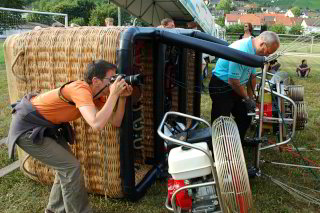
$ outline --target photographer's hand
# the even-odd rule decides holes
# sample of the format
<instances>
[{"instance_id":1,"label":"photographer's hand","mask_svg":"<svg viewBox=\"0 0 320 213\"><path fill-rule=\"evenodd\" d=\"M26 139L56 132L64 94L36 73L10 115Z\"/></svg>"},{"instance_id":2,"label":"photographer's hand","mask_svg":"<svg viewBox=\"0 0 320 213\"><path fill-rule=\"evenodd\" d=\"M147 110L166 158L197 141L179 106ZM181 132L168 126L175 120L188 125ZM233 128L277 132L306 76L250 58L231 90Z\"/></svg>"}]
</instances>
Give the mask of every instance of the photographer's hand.
<instances>
[{"instance_id":1,"label":"photographer's hand","mask_svg":"<svg viewBox=\"0 0 320 213\"><path fill-rule=\"evenodd\" d=\"M118 97L121 94L127 89L128 84L126 83L124 79L122 79L121 80L122 76L118 76L116 80L110 85L110 95L114 95Z\"/></svg>"},{"instance_id":2,"label":"photographer's hand","mask_svg":"<svg viewBox=\"0 0 320 213\"><path fill-rule=\"evenodd\" d=\"M126 89L123 91L122 92L120 95L120 97L126 97L131 95L133 90L132 86L127 84Z\"/></svg>"}]
</instances>

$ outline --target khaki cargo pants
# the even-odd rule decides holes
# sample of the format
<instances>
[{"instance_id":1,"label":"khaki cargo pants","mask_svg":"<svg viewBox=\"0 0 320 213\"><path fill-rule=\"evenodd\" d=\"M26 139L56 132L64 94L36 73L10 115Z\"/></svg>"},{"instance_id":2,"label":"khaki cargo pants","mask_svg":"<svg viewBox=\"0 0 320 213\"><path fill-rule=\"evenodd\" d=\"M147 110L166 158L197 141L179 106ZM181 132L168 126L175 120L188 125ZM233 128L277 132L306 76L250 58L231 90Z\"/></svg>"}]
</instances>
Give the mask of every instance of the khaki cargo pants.
<instances>
[{"instance_id":1,"label":"khaki cargo pants","mask_svg":"<svg viewBox=\"0 0 320 213\"><path fill-rule=\"evenodd\" d=\"M16 144L23 150L34 158L42 162L52 168L56 171L55 179L51 191L47 208L55 213L91 213L92 211L89 205L88 197L86 189L85 189L83 176L81 173L81 167L79 162L71 152L69 147L66 141L57 141L49 137L45 137L42 144L34 144L32 140L29 138L30 132L21 135Z\"/></svg>"}]
</instances>

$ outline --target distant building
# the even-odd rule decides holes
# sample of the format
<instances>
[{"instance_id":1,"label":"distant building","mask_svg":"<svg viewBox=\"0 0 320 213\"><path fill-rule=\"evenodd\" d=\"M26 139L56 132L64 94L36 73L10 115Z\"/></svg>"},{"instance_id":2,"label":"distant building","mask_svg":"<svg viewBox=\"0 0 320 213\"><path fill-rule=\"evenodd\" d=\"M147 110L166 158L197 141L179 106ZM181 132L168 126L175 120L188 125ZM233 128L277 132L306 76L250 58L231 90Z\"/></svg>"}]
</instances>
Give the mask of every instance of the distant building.
<instances>
[{"instance_id":1,"label":"distant building","mask_svg":"<svg viewBox=\"0 0 320 213\"><path fill-rule=\"evenodd\" d=\"M286 18L287 17L293 18L294 16L294 15L291 10L288 10L285 14Z\"/></svg>"},{"instance_id":2,"label":"distant building","mask_svg":"<svg viewBox=\"0 0 320 213\"><path fill-rule=\"evenodd\" d=\"M297 24L301 24L303 20L302 18L291 18L284 15L286 14L274 13L258 13L256 14L226 14L225 19L225 26L229 26L235 24L243 24L248 22L252 24L253 26L253 30L255 31L259 31L261 30L261 26L266 25L271 26L277 24L281 24L285 26L287 30L291 29L291 27Z\"/></svg>"},{"instance_id":3,"label":"distant building","mask_svg":"<svg viewBox=\"0 0 320 213\"><path fill-rule=\"evenodd\" d=\"M304 29L304 33L307 34L316 32L320 32L320 18L307 18L309 19L304 19L301 24L301 25Z\"/></svg>"}]
</instances>

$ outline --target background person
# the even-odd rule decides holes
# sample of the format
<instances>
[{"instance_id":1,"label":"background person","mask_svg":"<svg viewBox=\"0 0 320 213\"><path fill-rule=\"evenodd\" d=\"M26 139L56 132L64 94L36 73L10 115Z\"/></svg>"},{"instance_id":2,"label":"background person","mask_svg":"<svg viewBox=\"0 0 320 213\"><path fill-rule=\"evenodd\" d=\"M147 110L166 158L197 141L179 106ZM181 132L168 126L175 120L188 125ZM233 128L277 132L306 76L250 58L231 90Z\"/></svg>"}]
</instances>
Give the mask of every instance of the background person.
<instances>
[{"instance_id":1,"label":"background person","mask_svg":"<svg viewBox=\"0 0 320 213\"><path fill-rule=\"evenodd\" d=\"M166 18L161 21L161 25L158 26L158 28L168 28L170 29L175 28L175 24L173 20L169 18Z\"/></svg>"},{"instance_id":2,"label":"background person","mask_svg":"<svg viewBox=\"0 0 320 213\"><path fill-rule=\"evenodd\" d=\"M311 68L309 66L308 68L307 61L306 59L303 59L300 65L298 66L296 70L298 77L306 77L304 76L308 77L309 73L311 72Z\"/></svg>"},{"instance_id":3,"label":"background person","mask_svg":"<svg viewBox=\"0 0 320 213\"><path fill-rule=\"evenodd\" d=\"M255 102L253 99L253 91L256 85L256 69L220 58L217 62L215 70L212 71L212 77L209 84L210 97L212 101L211 119L211 123L217 118L221 116L228 116L233 115L237 124L240 135L241 141L244 141L245 134L251 122L251 117L247 117L247 112L255 109ZM269 31L265 31L256 38L251 37L237 41L230 45L229 47L251 54L254 54L262 56L266 56L272 54L279 48L280 44L278 36L274 33Z\"/></svg>"},{"instance_id":4,"label":"background person","mask_svg":"<svg viewBox=\"0 0 320 213\"><path fill-rule=\"evenodd\" d=\"M111 85L110 78L116 74L116 66L103 60L99 60L88 65L88 69L85 78L85 82L80 80L65 84L61 88L55 89L40 95L28 94L13 108L12 120L9 132L8 141L9 157L12 157L15 143L28 154L52 168L56 171L54 183L52 187L47 208L45 212L91 213L87 193L85 187L80 163L71 152L67 142L73 143L72 132L72 128L68 122L73 121L82 116L91 127L95 130L102 130L108 122L117 127L120 127L124 114L126 101L126 97L131 95L132 91L132 87L125 82L120 76Z\"/></svg>"},{"instance_id":5,"label":"background person","mask_svg":"<svg viewBox=\"0 0 320 213\"><path fill-rule=\"evenodd\" d=\"M244 26L244 34L241 34L239 38L239 39L248 38L254 35L252 34L253 28L251 23L245 23Z\"/></svg>"},{"instance_id":6,"label":"background person","mask_svg":"<svg viewBox=\"0 0 320 213\"><path fill-rule=\"evenodd\" d=\"M281 64L276 60L274 60L270 62L270 65L268 71L274 74L279 71L279 70L281 66Z\"/></svg>"}]
</instances>

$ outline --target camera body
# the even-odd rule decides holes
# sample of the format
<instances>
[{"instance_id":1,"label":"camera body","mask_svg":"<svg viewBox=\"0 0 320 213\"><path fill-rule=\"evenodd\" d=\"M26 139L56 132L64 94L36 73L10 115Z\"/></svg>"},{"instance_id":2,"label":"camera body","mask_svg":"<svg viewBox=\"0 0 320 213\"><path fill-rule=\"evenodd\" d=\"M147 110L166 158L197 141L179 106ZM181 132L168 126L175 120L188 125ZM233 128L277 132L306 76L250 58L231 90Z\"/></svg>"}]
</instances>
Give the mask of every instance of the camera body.
<instances>
[{"instance_id":1,"label":"camera body","mask_svg":"<svg viewBox=\"0 0 320 213\"><path fill-rule=\"evenodd\" d=\"M124 79L126 83L127 83L133 86L137 86L143 84L143 79L142 75L139 74L127 76L124 74L117 74L113 76L112 76L110 80L111 84L112 83L116 80L118 76L121 76L121 79Z\"/></svg>"}]
</instances>

